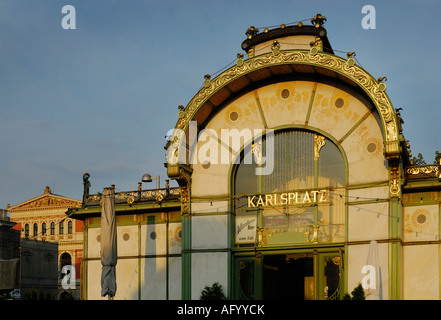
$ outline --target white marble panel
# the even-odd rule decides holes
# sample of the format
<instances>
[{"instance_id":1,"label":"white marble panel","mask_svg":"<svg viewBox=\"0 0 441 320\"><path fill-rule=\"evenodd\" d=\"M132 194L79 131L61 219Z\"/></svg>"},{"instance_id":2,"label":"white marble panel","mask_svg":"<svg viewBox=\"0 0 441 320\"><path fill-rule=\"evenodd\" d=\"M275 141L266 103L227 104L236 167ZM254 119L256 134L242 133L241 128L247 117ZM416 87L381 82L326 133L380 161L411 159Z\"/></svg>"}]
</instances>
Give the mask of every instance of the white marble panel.
<instances>
[{"instance_id":1,"label":"white marble panel","mask_svg":"<svg viewBox=\"0 0 441 320\"><path fill-rule=\"evenodd\" d=\"M212 286L215 282L219 282L222 286L224 292L226 295L228 288L227 286L228 282L228 254L223 252L213 252L211 253L193 253L191 257L191 283L192 281L191 296L191 300L198 300L203 289L207 286Z\"/></svg>"},{"instance_id":2,"label":"white marble panel","mask_svg":"<svg viewBox=\"0 0 441 320\"><path fill-rule=\"evenodd\" d=\"M349 206L348 219L348 240L351 241L380 240L388 238L389 214L389 204L386 202L378 202L380 203L366 204L361 204L354 206Z\"/></svg>"},{"instance_id":3,"label":"white marble panel","mask_svg":"<svg viewBox=\"0 0 441 320\"><path fill-rule=\"evenodd\" d=\"M228 241L227 243L228 236L228 219L227 215L210 215L208 216L193 216L191 221L192 225L191 227L192 233L192 249L213 249L228 248Z\"/></svg>"},{"instance_id":4,"label":"white marble panel","mask_svg":"<svg viewBox=\"0 0 441 320\"><path fill-rule=\"evenodd\" d=\"M137 258L133 259L119 259L117 263L116 270L116 277L117 289L115 297L115 300L137 300L138 298L139 277L138 272L139 272L138 259Z\"/></svg>"},{"instance_id":5,"label":"white marble panel","mask_svg":"<svg viewBox=\"0 0 441 320\"><path fill-rule=\"evenodd\" d=\"M348 191L348 202L355 202L371 201L377 199L387 199L390 197L389 192L389 186L383 186L381 187L373 187L356 189L352 189Z\"/></svg>"},{"instance_id":6,"label":"white marble panel","mask_svg":"<svg viewBox=\"0 0 441 320\"><path fill-rule=\"evenodd\" d=\"M138 256L138 225L134 225L130 226L117 226L117 240L118 256Z\"/></svg>"},{"instance_id":7,"label":"white marble panel","mask_svg":"<svg viewBox=\"0 0 441 320\"><path fill-rule=\"evenodd\" d=\"M147 258L141 260L141 300L162 300L166 299L166 260L165 256L160 258Z\"/></svg>"},{"instance_id":8,"label":"white marble panel","mask_svg":"<svg viewBox=\"0 0 441 320\"><path fill-rule=\"evenodd\" d=\"M364 244L362 245L350 245L347 252L348 256L348 293L351 293L354 288L358 285L367 274L368 273L362 273L362 267L368 264L369 244ZM378 243L378 253L379 279L380 283L378 285L380 292L380 296L383 300L387 300L389 296L388 292L389 288L388 277L389 279L388 262L388 256L389 252L387 243Z\"/></svg>"},{"instance_id":9,"label":"white marble panel","mask_svg":"<svg viewBox=\"0 0 441 320\"><path fill-rule=\"evenodd\" d=\"M107 300L107 296L105 297L101 297L101 280L102 266L100 260L93 260L87 262L87 300Z\"/></svg>"},{"instance_id":10,"label":"white marble panel","mask_svg":"<svg viewBox=\"0 0 441 320\"><path fill-rule=\"evenodd\" d=\"M422 300L438 300L440 287L439 280L439 244L433 244L429 245L403 246L403 298L406 300L411 300L415 299Z\"/></svg>"},{"instance_id":11,"label":"white marble panel","mask_svg":"<svg viewBox=\"0 0 441 320\"><path fill-rule=\"evenodd\" d=\"M208 213L221 213L226 212L229 210L229 206L228 201L198 201L196 200L191 203L191 211L193 214Z\"/></svg>"},{"instance_id":12,"label":"white marble panel","mask_svg":"<svg viewBox=\"0 0 441 320\"><path fill-rule=\"evenodd\" d=\"M87 239L88 239L87 244L87 257L90 258L95 258L100 257L101 245L100 238L101 240L101 229L99 228L88 228L88 232Z\"/></svg>"},{"instance_id":13,"label":"white marble panel","mask_svg":"<svg viewBox=\"0 0 441 320\"><path fill-rule=\"evenodd\" d=\"M141 225L141 255L166 255L166 224L147 224L145 225Z\"/></svg>"},{"instance_id":14,"label":"white marble panel","mask_svg":"<svg viewBox=\"0 0 441 320\"><path fill-rule=\"evenodd\" d=\"M182 266L181 257L170 257L169 260L169 299L172 300L178 300L182 299Z\"/></svg>"}]
</instances>

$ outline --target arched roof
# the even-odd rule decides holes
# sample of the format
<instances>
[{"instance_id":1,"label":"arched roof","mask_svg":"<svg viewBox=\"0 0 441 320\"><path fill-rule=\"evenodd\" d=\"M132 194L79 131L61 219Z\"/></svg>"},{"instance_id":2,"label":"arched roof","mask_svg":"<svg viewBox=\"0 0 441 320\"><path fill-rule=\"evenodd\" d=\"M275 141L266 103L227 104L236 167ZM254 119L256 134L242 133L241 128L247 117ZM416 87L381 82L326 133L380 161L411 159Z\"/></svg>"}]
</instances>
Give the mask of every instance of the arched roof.
<instances>
[{"instance_id":1,"label":"arched roof","mask_svg":"<svg viewBox=\"0 0 441 320\"><path fill-rule=\"evenodd\" d=\"M376 79L365 70L356 64L355 60L349 53L347 59L334 55L323 27L317 26L282 28L278 30L250 36L242 44L242 49L247 50L264 41L269 41L281 36L306 34L316 36L316 41L308 48L283 50L275 39L274 45L269 52L245 59L239 54L235 65L213 78L208 75L202 87L185 107L179 111L179 119L175 127L181 132L186 132L191 121L196 121L199 128L203 128L213 116L229 102L242 95L257 88L271 83L299 79L306 79L336 84L350 89L360 94L375 106L381 119L384 141L385 158L392 159L400 157L400 149L398 120L391 102L385 91L386 86L382 79Z\"/></svg>"}]
</instances>

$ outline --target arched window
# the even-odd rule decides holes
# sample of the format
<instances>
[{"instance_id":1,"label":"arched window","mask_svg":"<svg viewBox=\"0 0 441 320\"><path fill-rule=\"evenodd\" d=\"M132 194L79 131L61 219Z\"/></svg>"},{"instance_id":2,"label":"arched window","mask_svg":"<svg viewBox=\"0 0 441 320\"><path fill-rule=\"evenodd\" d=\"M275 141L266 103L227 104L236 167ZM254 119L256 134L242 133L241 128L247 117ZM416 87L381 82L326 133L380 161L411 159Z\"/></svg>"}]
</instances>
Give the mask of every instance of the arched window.
<instances>
[{"instance_id":1,"label":"arched window","mask_svg":"<svg viewBox=\"0 0 441 320\"><path fill-rule=\"evenodd\" d=\"M71 255L69 253L65 252L60 256L60 266L61 270L65 265L70 265L72 264L71 259Z\"/></svg>"},{"instance_id":2,"label":"arched window","mask_svg":"<svg viewBox=\"0 0 441 320\"><path fill-rule=\"evenodd\" d=\"M33 225L33 235L34 237L38 235L38 225L39 224L35 223Z\"/></svg>"},{"instance_id":3,"label":"arched window","mask_svg":"<svg viewBox=\"0 0 441 320\"><path fill-rule=\"evenodd\" d=\"M64 223L62 220L59 224L59 233L60 235L64 234Z\"/></svg>"},{"instance_id":4,"label":"arched window","mask_svg":"<svg viewBox=\"0 0 441 320\"><path fill-rule=\"evenodd\" d=\"M68 234L72 234L73 228L73 223L72 221L68 221Z\"/></svg>"},{"instance_id":5,"label":"arched window","mask_svg":"<svg viewBox=\"0 0 441 320\"><path fill-rule=\"evenodd\" d=\"M346 178L345 161L338 147L330 140L319 134L307 131L294 130L278 132L267 137L260 142L255 142L256 148L245 148L242 159L235 172L234 183L236 197L234 203L237 217L249 217L254 220L258 229L261 244L272 244L306 242L336 242L344 240L344 233L345 213L344 206ZM260 156L267 160L262 165L262 174L256 174L257 165L255 159ZM248 151L253 154L252 163L247 155Z\"/></svg>"},{"instance_id":6,"label":"arched window","mask_svg":"<svg viewBox=\"0 0 441 320\"><path fill-rule=\"evenodd\" d=\"M42 224L42 235L45 235L46 233L46 224L44 221Z\"/></svg>"},{"instance_id":7,"label":"arched window","mask_svg":"<svg viewBox=\"0 0 441 320\"><path fill-rule=\"evenodd\" d=\"M51 235L55 235L55 223L53 222L51 222L50 227L50 233Z\"/></svg>"},{"instance_id":8,"label":"arched window","mask_svg":"<svg viewBox=\"0 0 441 320\"><path fill-rule=\"evenodd\" d=\"M30 233L29 226L29 224L25 224L25 237L29 237Z\"/></svg>"}]
</instances>

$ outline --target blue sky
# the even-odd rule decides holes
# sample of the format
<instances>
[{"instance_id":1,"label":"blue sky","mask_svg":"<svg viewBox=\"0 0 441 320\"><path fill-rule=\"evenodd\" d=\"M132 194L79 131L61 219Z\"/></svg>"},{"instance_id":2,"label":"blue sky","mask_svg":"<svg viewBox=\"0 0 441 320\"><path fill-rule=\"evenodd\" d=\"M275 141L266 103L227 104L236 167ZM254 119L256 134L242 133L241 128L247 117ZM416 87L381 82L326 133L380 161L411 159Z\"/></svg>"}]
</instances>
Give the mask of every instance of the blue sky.
<instances>
[{"instance_id":1,"label":"blue sky","mask_svg":"<svg viewBox=\"0 0 441 320\"><path fill-rule=\"evenodd\" d=\"M441 114L438 95L441 85L440 24L435 17L441 8L440 1L354 1L346 0L324 1L265 1L221 0L215 1L67 0L0 0L0 208L16 204L41 194L47 184L57 194L78 199L82 198L82 174L89 171L93 194L114 183L118 190L135 190L143 172L161 176L161 187L166 179L164 137L177 121L178 105L186 105L202 85L204 74L212 74L232 62L240 51L248 26L265 27L312 18L318 11L328 18L325 26L333 49L344 52L355 51L358 62L375 77L387 76L387 92L395 108L403 107L404 137L410 141L412 154L422 153L427 162L433 162L435 150L441 150L441 139L438 131ZM376 8L376 30L366 30L361 27L362 7L368 3ZM76 10L76 30L64 30L60 24L64 16L61 12L64 5L73 5Z\"/></svg>"}]
</instances>

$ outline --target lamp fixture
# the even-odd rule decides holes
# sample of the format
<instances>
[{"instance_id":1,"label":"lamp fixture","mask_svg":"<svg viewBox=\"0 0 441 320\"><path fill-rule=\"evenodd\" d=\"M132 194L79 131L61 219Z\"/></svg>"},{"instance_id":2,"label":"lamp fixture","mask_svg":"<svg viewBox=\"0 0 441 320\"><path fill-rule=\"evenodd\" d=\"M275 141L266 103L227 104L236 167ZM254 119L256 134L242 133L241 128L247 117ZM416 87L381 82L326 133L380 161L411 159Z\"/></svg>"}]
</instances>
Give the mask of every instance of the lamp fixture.
<instances>
[{"instance_id":1,"label":"lamp fixture","mask_svg":"<svg viewBox=\"0 0 441 320\"><path fill-rule=\"evenodd\" d=\"M149 174L147 173L142 176L142 182L152 182L153 179L156 179L157 181L157 189L161 188L160 187L160 176L155 176L153 177Z\"/></svg>"}]
</instances>

